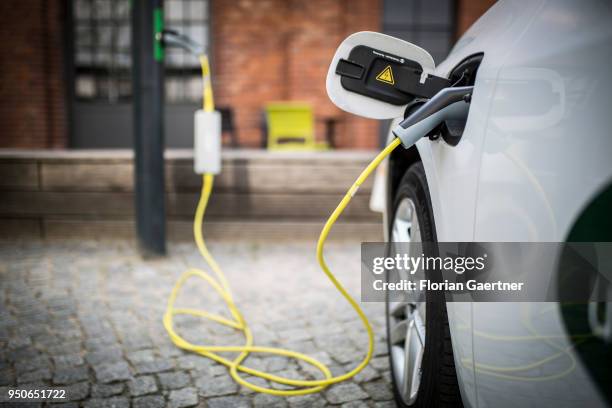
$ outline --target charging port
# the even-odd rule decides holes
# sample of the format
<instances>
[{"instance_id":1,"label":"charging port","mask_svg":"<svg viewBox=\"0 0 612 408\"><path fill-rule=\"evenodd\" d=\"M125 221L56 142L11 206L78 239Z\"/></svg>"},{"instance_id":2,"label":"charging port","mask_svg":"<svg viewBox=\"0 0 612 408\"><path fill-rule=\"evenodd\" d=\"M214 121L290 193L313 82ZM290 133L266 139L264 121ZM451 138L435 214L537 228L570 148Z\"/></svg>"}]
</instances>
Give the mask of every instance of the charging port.
<instances>
[{"instance_id":1,"label":"charging port","mask_svg":"<svg viewBox=\"0 0 612 408\"><path fill-rule=\"evenodd\" d=\"M449 77L452 87L473 86L475 83L477 72L484 54L480 53L466 58L453 69ZM448 144L455 147L461 139L467 122L467 117L464 119L457 119L447 120L438 127L438 129L430 134L430 139L436 139L440 137Z\"/></svg>"}]
</instances>

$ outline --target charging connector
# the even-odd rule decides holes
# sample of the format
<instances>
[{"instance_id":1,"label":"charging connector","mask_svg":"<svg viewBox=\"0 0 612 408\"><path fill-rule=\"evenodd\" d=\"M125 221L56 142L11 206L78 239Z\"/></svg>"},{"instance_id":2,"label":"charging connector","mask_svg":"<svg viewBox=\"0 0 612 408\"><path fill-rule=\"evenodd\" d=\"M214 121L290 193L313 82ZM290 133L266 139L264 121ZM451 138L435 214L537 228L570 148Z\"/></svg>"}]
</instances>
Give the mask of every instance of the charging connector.
<instances>
[{"instance_id":1,"label":"charging connector","mask_svg":"<svg viewBox=\"0 0 612 408\"><path fill-rule=\"evenodd\" d=\"M214 110L214 106L212 86L210 76L210 68L208 58L205 54L205 48L199 43L187 36L179 33L173 30L163 30L162 37L164 44L179 47L198 57L201 63L203 87L203 109L196 111L194 119L194 171L198 174L210 174L215 175L220 173L221 169L221 144L222 133L220 112Z\"/></svg>"},{"instance_id":2,"label":"charging connector","mask_svg":"<svg viewBox=\"0 0 612 408\"><path fill-rule=\"evenodd\" d=\"M462 119L467 117L473 86L468 86L464 87L452 87L446 88L440 91L433 97L396 126L391 132L400 139L404 147L408 148L415 144L419 139L428 133L445 120L456 119Z\"/></svg>"}]
</instances>

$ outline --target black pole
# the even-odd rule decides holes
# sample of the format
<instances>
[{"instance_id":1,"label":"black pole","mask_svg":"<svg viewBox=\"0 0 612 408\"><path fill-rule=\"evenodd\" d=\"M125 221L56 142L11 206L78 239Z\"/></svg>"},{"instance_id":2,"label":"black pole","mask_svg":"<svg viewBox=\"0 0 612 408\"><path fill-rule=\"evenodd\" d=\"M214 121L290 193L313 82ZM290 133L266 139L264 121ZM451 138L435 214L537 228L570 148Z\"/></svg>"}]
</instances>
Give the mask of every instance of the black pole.
<instances>
[{"instance_id":1,"label":"black pole","mask_svg":"<svg viewBox=\"0 0 612 408\"><path fill-rule=\"evenodd\" d=\"M165 255L166 249L164 175L163 98L163 48L155 33L163 30L163 0L132 0L132 22L133 100L135 171L135 201L136 227L139 246L143 256L156 256Z\"/></svg>"}]
</instances>

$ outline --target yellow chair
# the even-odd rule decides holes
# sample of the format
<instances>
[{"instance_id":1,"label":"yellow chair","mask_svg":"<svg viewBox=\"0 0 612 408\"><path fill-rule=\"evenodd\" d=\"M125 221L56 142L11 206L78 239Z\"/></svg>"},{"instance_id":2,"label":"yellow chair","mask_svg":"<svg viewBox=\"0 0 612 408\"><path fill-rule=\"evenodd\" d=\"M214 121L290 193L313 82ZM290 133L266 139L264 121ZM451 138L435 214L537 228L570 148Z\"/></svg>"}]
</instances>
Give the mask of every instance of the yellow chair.
<instances>
[{"instance_id":1,"label":"yellow chair","mask_svg":"<svg viewBox=\"0 0 612 408\"><path fill-rule=\"evenodd\" d=\"M312 106L306 103L294 102L274 102L266 105L267 139L267 146L269 150L324 150L328 148L327 143L319 143L315 140L314 123L314 118Z\"/></svg>"}]
</instances>

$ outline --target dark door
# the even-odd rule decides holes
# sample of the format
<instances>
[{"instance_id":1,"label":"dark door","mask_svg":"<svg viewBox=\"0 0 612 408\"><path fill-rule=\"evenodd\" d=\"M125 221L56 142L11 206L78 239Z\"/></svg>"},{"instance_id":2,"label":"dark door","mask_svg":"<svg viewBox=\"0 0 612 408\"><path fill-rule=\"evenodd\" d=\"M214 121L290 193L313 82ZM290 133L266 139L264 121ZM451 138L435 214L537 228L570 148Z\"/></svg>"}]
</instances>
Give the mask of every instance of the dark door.
<instances>
[{"instance_id":1,"label":"dark door","mask_svg":"<svg viewBox=\"0 0 612 408\"><path fill-rule=\"evenodd\" d=\"M70 146L74 148L127 148L133 145L131 90L131 37L130 0L69 0L70 32L69 40L71 81L70 88L72 110L71 115L72 124ZM167 49L165 64L165 95L166 99L165 126L166 147L193 147L193 114L201 102L201 81L199 64L197 58L177 49ZM164 6L166 26L187 34L208 47L209 19L208 0L166 0Z\"/></svg>"},{"instance_id":2,"label":"dark door","mask_svg":"<svg viewBox=\"0 0 612 408\"><path fill-rule=\"evenodd\" d=\"M384 0L383 7L383 31L387 34L413 43L428 51L433 57L437 65L445 59L456 39L456 0Z\"/></svg>"},{"instance_id":3,"label":"dark door","mask_svg":"<svg viewBox=\"0 0 612 408\"><path fill-rule=\"evenodd\" d=\"M456 39L456 20L457 16L456 9L457 0L383 0L383 18L382 25L384 33L413 43L428 51L433 57L436 64L444 60L450 51ZM385 145L391 121L381 121L380 128L380 146Z\"/></svg>"}]
</instances>

